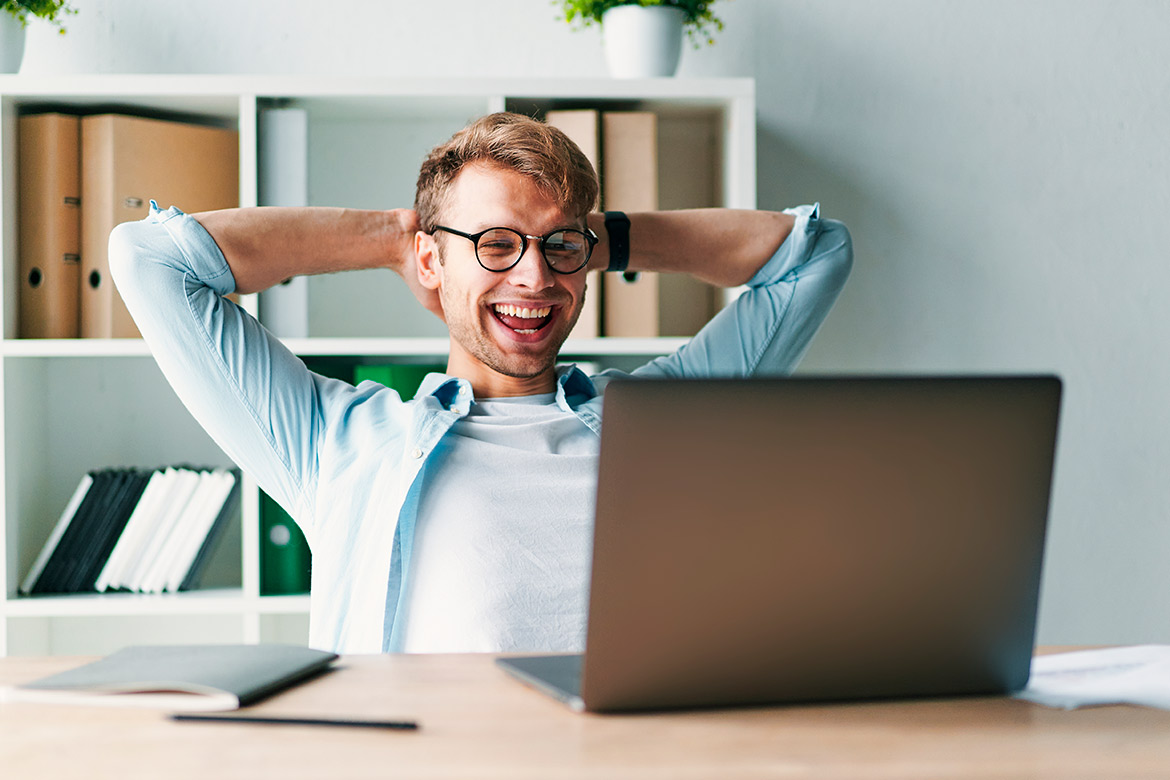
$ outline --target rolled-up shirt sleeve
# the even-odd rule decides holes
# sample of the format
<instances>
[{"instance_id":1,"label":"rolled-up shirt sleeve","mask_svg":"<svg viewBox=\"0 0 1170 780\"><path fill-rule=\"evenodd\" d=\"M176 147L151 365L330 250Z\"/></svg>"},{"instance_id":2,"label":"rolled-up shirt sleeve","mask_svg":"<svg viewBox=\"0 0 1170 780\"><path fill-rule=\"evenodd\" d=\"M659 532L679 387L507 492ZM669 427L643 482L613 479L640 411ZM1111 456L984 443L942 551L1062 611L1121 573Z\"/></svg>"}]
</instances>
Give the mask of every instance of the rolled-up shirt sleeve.
<instances>
[{"instance_id":1,"label":"rolled-up shirt sleeve","mask_svg":"<svg viewBox=\"0 0 1170 780\"><path fill-rule=\"evenodd\" d=\"M844 223L819 217L819 204L785 210L797 218L791 232L773 256L749 281L746 290L732 303L723 309L690 341L673 354L656 359L632 373L640 377L738 377L787 374L795 368L843 288L852 266L852 241Z\"/></svg>"},{"instance_id":2,"label":"rolled-up shirt sleeve","mask_svg":"<svg viewBox=\"0 0 1170 780\"><path fill-rule=\"evenodd\" d=\"M215 241L198 221L175 208L162 211L153 204L146 220L121 224L111 233L109 250L111 272L119 291L163 373L183 403L222 449L298 520L310 541L317 461L316 444L322 423L322 397L330 392L331 381L310 372L299 359L241 308L224 296L236 289L231 269Z\"/></svg>"}]
</instances>

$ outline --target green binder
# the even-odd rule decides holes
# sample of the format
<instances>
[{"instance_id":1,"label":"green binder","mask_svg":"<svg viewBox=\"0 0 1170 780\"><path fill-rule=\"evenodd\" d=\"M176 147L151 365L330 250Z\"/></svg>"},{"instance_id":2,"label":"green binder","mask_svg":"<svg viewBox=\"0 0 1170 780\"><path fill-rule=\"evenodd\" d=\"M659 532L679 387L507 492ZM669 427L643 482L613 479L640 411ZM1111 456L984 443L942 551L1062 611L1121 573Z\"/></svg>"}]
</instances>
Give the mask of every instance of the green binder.
<instances>
[{"instance_id":1,"label":"green binder","mask_svg":"<svg viewBox=\"0 0 1170 780\"><path fill-rule=\"evenodd\" d=\"M426 375L433 372L441 372L445 370L445 366L435 365L403 364L373 364L371 365L355 365L354 370L354 385L360 384L364 380L372 380L397 391L405 401L413 398Z\"/></svg>"},{"instance_id":2,"label":"green binder","mask_svg":"<svg viewBox=\"0 0 1170 780\"><path fill-rule=\"evenodd\" d=\"M308 544L299 527L275 500L262 491L260 497L260 593L265 596L309 593L310 585L311 557Z\"/></svg>"}]
</instances>

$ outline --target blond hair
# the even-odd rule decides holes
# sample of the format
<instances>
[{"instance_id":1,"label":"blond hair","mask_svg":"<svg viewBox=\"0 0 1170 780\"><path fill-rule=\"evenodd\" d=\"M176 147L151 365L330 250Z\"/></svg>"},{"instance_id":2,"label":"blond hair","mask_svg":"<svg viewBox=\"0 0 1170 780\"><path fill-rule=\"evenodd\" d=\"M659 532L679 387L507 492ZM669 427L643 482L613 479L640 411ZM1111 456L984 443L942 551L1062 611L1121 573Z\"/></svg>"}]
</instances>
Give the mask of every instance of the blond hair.
<instances>
[{"instance_id":1,"label":"blond hair","mask_svg":"<svg viewBox=\"0 0 1170 780\"><path fill-rule=\"evenodd\" d=\"M422 164L416 187L415 206L423 232L432 232L439 220L450 186L465 165L474 162L485 162L513 170L534 180L565 212L582 218L596 206L599 190L597 175L589 161L573 141L558 129L535 119L514 113L500 112L481 117L432 150Z\"/></svg>"}]
</instances>

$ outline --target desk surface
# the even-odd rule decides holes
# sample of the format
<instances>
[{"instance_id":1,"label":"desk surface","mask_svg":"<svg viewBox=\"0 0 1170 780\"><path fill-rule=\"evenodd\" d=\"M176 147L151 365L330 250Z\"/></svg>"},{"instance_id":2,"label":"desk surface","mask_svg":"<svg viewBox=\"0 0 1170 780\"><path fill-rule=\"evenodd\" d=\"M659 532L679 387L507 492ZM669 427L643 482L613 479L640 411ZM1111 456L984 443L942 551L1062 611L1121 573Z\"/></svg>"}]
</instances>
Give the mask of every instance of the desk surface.
<instances>
[{"instance_id":1,"label":"desk surface","mask_svg":"<svg viewBox=\"0 0 1170 780\"><path fill-rule=\"evenodd\" d=\"M50 777L171 778L277 777L281 779L351 777L568 778L758 778L769 777L868 778L1165 777L1170 770L1170 713L1127 706L1064 712L1005 698L987 698L784 707L628 716L579 715L512 680L494 666L491 656L385 656L345 656L334 672L249 709L252 713L417 718L422 729L415 733L317 727L176 723L158 711L0 702L0 774L7 780ZM0 658L0 686L27 681L71 667L89 658Z\"/></svg>"}]
</instances>

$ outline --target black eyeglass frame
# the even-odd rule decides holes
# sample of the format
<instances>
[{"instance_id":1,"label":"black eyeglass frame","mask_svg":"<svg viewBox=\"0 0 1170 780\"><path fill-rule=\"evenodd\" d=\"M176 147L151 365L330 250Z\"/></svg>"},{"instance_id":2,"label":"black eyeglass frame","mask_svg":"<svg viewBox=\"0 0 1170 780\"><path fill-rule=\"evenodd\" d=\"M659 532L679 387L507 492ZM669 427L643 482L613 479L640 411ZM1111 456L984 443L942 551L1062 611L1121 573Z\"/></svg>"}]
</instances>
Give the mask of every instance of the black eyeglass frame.
<instances>
[{"instance_id":1,"label":"black eyeglass frame","mask_svg":"<svg viewBox=\"0 0 1170 780\"><path fill-rule=\"evenodd\" d=\"M552 272L563 275L571 275L586 267L599 240L598 236L588 226L583 230L575 228L560 228L542 236L529 235L515 229L501 226L488 228L477 233L471 234L440 225L436 225L431 232L441 231L456 235L472 241L477 261L485 270L495 273L507 272L516 266L523 257L528 247L530 239L539 239L541 257ZM486 233L503 230L521 237L521 250L513 262L505 268L488 268L479 256L479 241ZM585 238L588 247L583 262L571 270L560 270L549 261L545 250L546 242L555 235L567 232L579 234Z\"/></svg>"}]
</instances>

